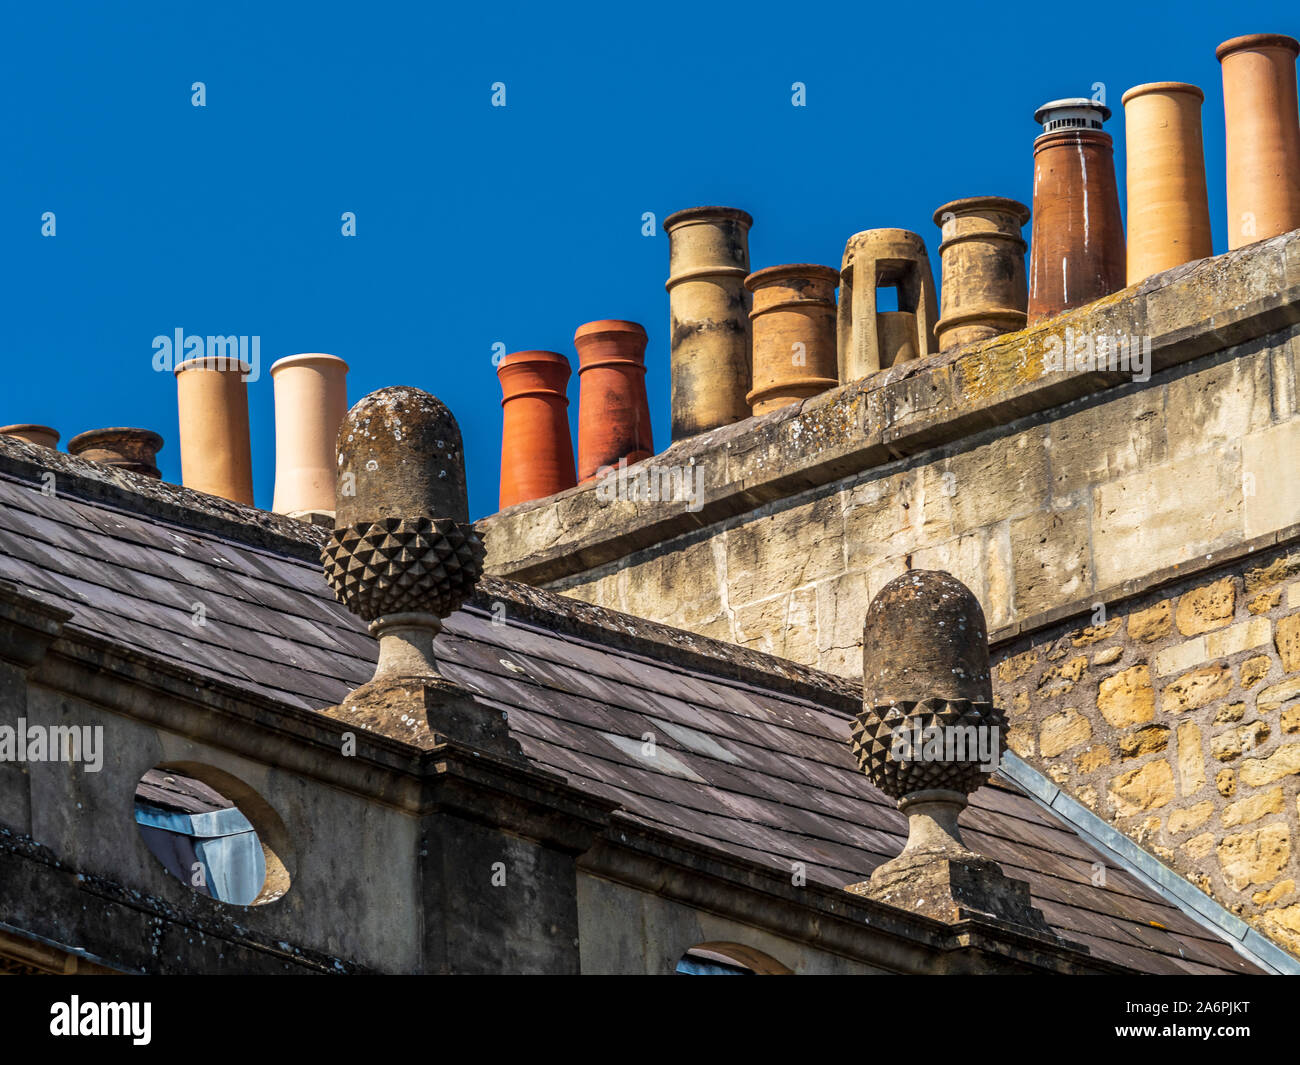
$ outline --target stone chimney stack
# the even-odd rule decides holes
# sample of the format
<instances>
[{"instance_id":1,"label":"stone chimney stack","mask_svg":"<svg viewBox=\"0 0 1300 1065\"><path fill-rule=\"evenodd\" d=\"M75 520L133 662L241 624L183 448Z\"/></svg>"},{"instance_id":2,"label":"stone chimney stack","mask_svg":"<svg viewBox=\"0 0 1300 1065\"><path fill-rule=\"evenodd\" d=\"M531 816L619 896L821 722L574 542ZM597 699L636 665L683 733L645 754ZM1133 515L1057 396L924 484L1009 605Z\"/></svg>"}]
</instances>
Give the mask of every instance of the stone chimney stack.
<instances>
[{"instance_id":1,"label":"stone chimney stack","mask_svg":"<svg viewBox=\"0 0 1300 1065\"><path fill-rule=\"evenodd\" d=\"M753 219L747 212L736 208L709 206L680 210L664 219L664 230L670 240L670 276L666 284L670 299L671 437L675 442L750 417L751 357L750 295L743 282L750 273L748 235Z\"/></svg>"},{"instance_id":2,"label":"stone chimney stack","mask_svg":"<svg viewBox=\"0 0 1300 1065\"><path fill-rule=\"evenodd\" d=\"M1031 326L1066 310L1086 304L1125 287L1126 251L1113 158L1112 138L1101 128L1111 112L1106 106L1085 98L1056 100L1043 105L1034 115L1044 130L1034 141L1034 171L1027 324Z\"/></svg>"},{"instance_id":3,"label":"stone chimney stack","mask_svg":"<svg viewBox=\"0 0 1300 1065\"><path fill-rule=\"evenodd\" d=\"M370 727L391 726L396 713L413 728L426 717L433 734L509 755L518 752L501 716L476 703L470 694L439 675L432 646L445 618L469 598L482 574L485 547L469 521L462 437L456 421L446 406L430 394L411 387L389 387L367 395L348 412L338 435L338 475L334 530L321 553L325 576L337 599L365 621L380 644L375 677L326 713Z\"/></svg>"},{"instance_id":4,"label":"stone chimney stack","mask_svg":"<svg viewBox=\"0 0 1300 1065\"><path fill-rule=\"evenodd\" d=\"M901 855L877 868L867 882L850 886L849 890L947 922L982 916L1011 922L1040 935L1054 936L1042 915L1031 905L1028 884L1007 877L996 863L965 846L957 822L970 794L984 784L1005 750L1005 716L993 703L986 624L981 606L967 587L946 572L907 571L887 584L869 604L864 626L864 705L852 729L851 746L863 771L908 817L908 838Z\"/></svg>"},{"instance_id":5,"label":"stone chimney stack","mask_svg":"<svg viewBox=\"0 0 1300 1065\"><path fill-rule=\"evenodd\" d=\"M276 449L276 463L273 511L309 521L315 516L334 518L337 433L347 411L346 385L347 363L334 355L313 353L293 355L276 361L270 369L274 390Z\"/></svg>"},{"instance_id":6,"label":"stone chimney stack","mask_svg":"<svg viewBox=\"0 0 1300 1065\"><path fill-rule=\"evenodd\" d=\"M253 490L247 388L244 377L252 368L236 360L218 356L193 358L175 367L178 392L182 484L186 487L247 505L253 505Z\"/></svg>"},{"instance_id":7,"label":"stone chimney stack","mask_svg":"<svg viewBox=\"0 0 1300 1065\"><path fill-rule=\"evenodd\" d=\"M1226 40L1215 50L1222 69L1226 130L1227 187L1229 248L1233 249L1300 228L1300 126L1298 120L1296 61L1300 45L1294 38L1279 34L1254 34Z\"/></svg>"},{"instance_id":8,"label":"stone chimney stack","mask_svg":"<svg viewBox=\"0 0 1300 1065\"><path fill-rule=\"evenodd\" d=\"M113 466L157 479L161 476L156 463L156 455L163 447L163 438L150 430L136 428L115 427L82 432L68 442L68 453L86 460Z\"/></svg>"}]
</instances>

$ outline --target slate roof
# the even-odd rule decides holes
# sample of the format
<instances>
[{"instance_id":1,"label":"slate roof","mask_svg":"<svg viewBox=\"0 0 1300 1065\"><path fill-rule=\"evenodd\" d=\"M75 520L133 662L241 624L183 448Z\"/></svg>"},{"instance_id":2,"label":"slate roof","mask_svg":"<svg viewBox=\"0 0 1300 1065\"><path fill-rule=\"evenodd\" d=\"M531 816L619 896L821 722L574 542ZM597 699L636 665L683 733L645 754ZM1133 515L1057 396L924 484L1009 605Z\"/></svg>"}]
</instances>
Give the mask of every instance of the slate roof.
<instances>
[{"instance_id":1,"label":"slate roof","mask_svg":"<svg viewBox=\"0 0 1300 1065\"><path fill-rule=\"evenodd\" d=\"M847 745L851 685L838 678L508 582L486 579L475 602L450 618L437 646L445 674L509 714L511 730L530 759L592 793L618 801L630 817L688 840L786 871L804 861L809 879L837 887L862 880L903 846L906 819L856 768ZM0 577L75 614L68 628L82 628L288 704L316 708L333 705L372 675L376 646L359 621L335 602L310 554L322 531L48 452L60 471L58 495L42 495L30 460L39 450L6 440L0 448ZM977 792L961 820L968 843L1031 884L1035 902L1058 932L1107 960L1159 973L1255 972L1257 967L1135 878L1109 864L1105 887L1092 884L1092 866L1100 857L1083 839L1009 784L996 783ZM650 760L640 754L643 734L654 733L658 755ZM243 520L238 527L212 516L214 511Z\"/></svg>"}]
</instances>

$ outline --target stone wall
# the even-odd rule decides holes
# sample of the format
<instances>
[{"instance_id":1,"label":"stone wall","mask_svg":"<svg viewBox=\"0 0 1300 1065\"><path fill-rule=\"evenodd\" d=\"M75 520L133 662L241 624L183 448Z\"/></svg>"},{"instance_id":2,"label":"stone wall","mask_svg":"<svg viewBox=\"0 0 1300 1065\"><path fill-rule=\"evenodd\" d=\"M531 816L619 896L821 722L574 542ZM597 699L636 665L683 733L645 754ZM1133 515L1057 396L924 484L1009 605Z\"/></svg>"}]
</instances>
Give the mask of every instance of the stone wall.
<instances>
[{"instance_id":1,"label":"stone wall","mask_svg":"<svg viewBox=\"0 0 1300 1065\"><path fill-rule=\"evenodd\" d=\"M1042 615L1105 598L1168 567L1257 538L1300 521L1300 480L1290 474L1300 450L1300 423L1295 402L1295 327L1095 396L783 499L632 554L612 565L560 579L550 586L565 594L853 677L861 675L861 625L869 600L886 582L909 568L945 569L966 583L980 599L995 637L1041 620Z\"/></svg>"},{"instance_id":2,"label":"stone wall","mask_svg":"<svg viewBox=\"0 0 1300 1065\"><path fill-rule=\"evenodd\" d=\"M1300 950L1300 718L1300 542L1260 552L1113 605L1100 604L1081 623L1062 623L1012 641L996 650L995 684L999 701L1010 709L1009 746L1060 786L1235 913L1298 955Z\"/></svg>"}]
</instances>

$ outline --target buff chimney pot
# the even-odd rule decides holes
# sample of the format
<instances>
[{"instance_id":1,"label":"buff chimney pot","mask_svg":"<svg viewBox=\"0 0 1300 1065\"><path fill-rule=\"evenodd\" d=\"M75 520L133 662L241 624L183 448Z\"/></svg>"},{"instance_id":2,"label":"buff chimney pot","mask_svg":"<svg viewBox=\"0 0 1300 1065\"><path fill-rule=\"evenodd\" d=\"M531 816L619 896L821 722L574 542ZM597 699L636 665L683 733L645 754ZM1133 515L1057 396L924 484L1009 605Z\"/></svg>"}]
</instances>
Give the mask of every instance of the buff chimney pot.
<instances>
[{"instance_id":1,"label":"buff chimney pot","mask_svg":"<svg viewBox=\"0 0 1300 1065\"><path fill-rule=\"evenodd\" d=\"M1216 53L1222 69L1226 130L1227 194L1229 246L1230 250L1300 228L1300 118L1297 111L1296 60L1300 45L1294 38L1279 34L1254 34L1231 39L1218 46Z\"/></svg>"},{"instance_id":2,"label":"buff chimney pot","mask_svg":"<svg viewBox=\"0 0 1300 1065\"><path fill-rule=\"evenodd\" d=\"M1131 87L1124 95L1127 168L1127 284L1133 285L1152 275L1213 254L1200 117L1204 94L1197 86L1179 82L1158 82Z\"/></svg>"},{"instance_id":3,"label":"buff chimney pot","mask_svg":"<svg viewBox=\"0 0 1300 1065\"><path fill-rule=\"evenodd\" d=\"M937 306L933 276L923 240L917 234L901 229L878 229L856 233L846 244L840 274L837 339L838 377L841 384L859 380L900 361L927 356L936 350L934 331ZM899 310L883 314L908 314L910 319L896 318L882 322L877 303L877 288L891 285L897 288ZM910 321L914 330L911 344L894 333ZM882 346L882 331L895 339Z\"/></svg>"},{"instance_id":4,"label":"buff chimney pot","mask_svg":"<svg viewBox=\"0 0 1300 1065\"><path fill-rule=\"evenodd\" d=\"M253 505L253 495L247 390L244 375L252 372L249 365L221 357L198 357L181 363L175 368L178 396L182 482L185 487L247 505Z\"/></svg>"},{"instance_id":5,"label":"buff chimney pot","mask_svg":"<svg viewBox=\"0 0 1300 1065\"><path fill-rule=\"evenodd\" d=\"M570 364L563 354L537 350L510 353L502 360L497 371L503 394L503 429L500 509L531 500L547 497L576 485L576 474L567 414L566 387L571 374Z\"/></svg>"},{"instance_id":6,"label":"buff chimney pot","mask_svg":"<svg viewBox=\"0 0 1300 1065\"><path fill-rule=\"evenodd\" d=\"M125 427L112 427L83 432L73 437L68 444L68 453L85 460L112 466L156 479L160 479L160 472L156 464L156 455L163 447L163 438L156 433L146 429Z\"/></svg>"},{"instance_id":7,"label":"buff chimney pot","mask_svg":"<svg viewBox=\"0 0 1300 1065\"><path fill-rule=\"evenodd\" d=\"M337 471L336 448L339 427L347 413L346 380L348 365L344 360L329 354L312 353L289 356L276 361L270 369L274 392L276 452L276 468L272 511L309 521L315 516L334 518Z\"/></svg>"},{"instance_id":8,"label":"buff chimney pot","mask_svg":"<svg viewBox=\"0 0 1300 1065\"><path fill-rule=\"evenodd\" d=\"M792 264L769 267L749 275L744 284L752 294L753 389L746 397L754 415L763 415L834 387L838 384L835 330L836 306L835 291L840 275L834 268L813 264Z\"/></svg>"},{"instance_id":9,"label":"buff chimney pot","mask_svg":"<svg viewBox=\"0 0 1300 1065\"><path fill-rule=\"evenodd\" d=\"M1023 329L1027 316L1026 243L1020 232L1030 217L1030 209L1020 202L1003 197L985 196L959 199L940 206L934 213L934 221L941 229L941 317L935 327L940 352Z\"/></svg>"},{"instance_id":10,"label":"buff chimney pot","mask_svg":"<svg viewBox=\"0 0 1300 1065\"><path fill-rule=\"evenodd\" d=\"M1089 99L1066 99L1047 103L1034 114L1045 130L1034 142L1034 183L1027 322L1030 326L1071 308L1087 304L1125 287L1126 251L1114 166L1112 139L1101 127L1110 109Z\"/></svg>"},{"instance_id":11,"label":"buff chimney pot","mask_svg":"<svg viewBox=\"0 0 1300 1065\"><path fill-rule=\"evenodd\" d=\"M663 221L670 245L670 276L666 284L670 299L671 437L676 441L748 418L752 412L747 398L751 385L751 350L750 295L744 284L749 270L748 232L753 220L745 211L727 207L698 207L676 212Z\"/></svg>"},{"instance_id":12,"label":"buff chimney pot","mask_svg":"<svg viewBox=\"0 0 1300 1065\"><path fill-rule=\"evenodd\" d=\"M886 311L877 313L878 350L880 354L882 370L898 364L915 360L920 357L917 350L918 336L917 316L913 313L904 311Z\"/></svg>"},{"instance_id":13,"label":"buff chimney pot","mask_svg":"<svg viewBox=\"0 0 1300 1065\"><path fill-rule=\"evenodd\" d=\"M644 354L647 342L647 333L639 323L621 320L600 320L581 325L575 333L574 344L579 357L579 379L580 393L577 477L580 483L592 481L602 467L617 467L622 459L629 465L652 456L654 451L645 378Z\"/></svg>"},{"instance_id":14,"label":"buff chimney pot","mask_svg":"<svg viewBox=\"0 0 1300 1065\"><path fill-rule=\"evenodd\" d=\"M29 423L19 423L11 425L0 427L0 435L13 437L35 445L55 450L61 435L51 427Z\"/></svg>"}]
</instances>

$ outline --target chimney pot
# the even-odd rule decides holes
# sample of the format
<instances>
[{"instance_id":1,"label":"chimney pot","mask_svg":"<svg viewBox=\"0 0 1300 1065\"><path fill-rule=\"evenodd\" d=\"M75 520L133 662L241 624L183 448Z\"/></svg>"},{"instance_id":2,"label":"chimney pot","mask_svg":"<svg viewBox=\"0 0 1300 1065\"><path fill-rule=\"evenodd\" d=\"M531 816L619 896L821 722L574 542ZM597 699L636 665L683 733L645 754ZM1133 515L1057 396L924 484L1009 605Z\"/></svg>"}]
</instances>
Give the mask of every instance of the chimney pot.
<instances>
[{"instance_id":1,"label":"chimney pot","mask_svg":"<svg viewBox=\"0 0 1300 1065\"><path fill-rule=\"evenodd\" d=\"M753 390L745 397L755 416L775 411L838 385L835 290L840 276L835 268L814 264L788 264L769 267L748 275L744 284L752 294Z\"/></svg>"},{"instance_id":2,"label":"chimney pot","mask_svg":"<svg viewBox=\"0 0 1300 1065\"><path fill-rule=\"evenodd\" d=\"M1294 38L1279 34L1253 34L1224 41L1215 51L1222 68L1226 131L1227 190L1229 246L1230 250L1300 228L1300 120L1297 108L1296 60L1300 45Z\"/></svg>"},{"instance_id":3,"label":"chimney pot","mask_svg":"<svg viewBox=\"0 0 1300 1065\"><path fill-rule=\"evenodd\" d=\"M276 466L273 511L310 520L313 515L333 515L337 471L336 450L338 430L347 412L346 386L347 362L333 355L314 353L289 356L276 361L270 368L275 403Z\"/></svg>"},{"instance_id":4,"label":"chimney pot","mask_svg":"<svg viewBox=\"0 0 1300 1065\"><path fill-rule=\"evenodd\" d=\"M182 475L184 487L253 506L253 491L247 389L244 375L251 372L250 365L222 357L197 357L176 365Z\"/></svg>"},{"instance_id":5,"label":"chimney pot","mask_svg":"<svg viewBox=\"0 0 1300 1065\"><path fill-rule=\"evenodd\" d=\"M900 361L928 356L935 350L934 328L937 305L933 276L923 240L917 234L901 229L887 228L861 232L850 237L844 250L840 275L837 340L840 384L863 379ZM884 284L897 286L899 310L895 312L877 312L877 289ZM914 336L909 339L898 332L909 325L909 320L898 317L886 319L885 315L909 314Z\"/></svg>"},{"instance_id":6,"label":"chimney pot","mask_svg":"<svg viewBox=\"0 0 1300 1065\"><path fill-rule=\"evenodd\" d=\"M646 331L639 323L621 320L599 320L582 325L575 333L574 344L579 356L580 403L577 476L580 484L594 479L601 467L616 467L622 459L629 465L652 456L654 451L645 378L644 352L647 344Z\"/></svg>"},{"instance_id":7,"label":"chimney pot","mask_svg":"<svg viewBox=\"0 0 1300 1065\"><path fill-rule=\"evenodd\" d=\"M116 467L156 479L160 478L160 472L156 464L156 453L162 449L164 443L161 436L147 429L123 427L112 427L81 432L69 441L67 450L69 454L86 460Z\"/></svg>"},{"instance_id":8,"label":"chimney pot","mask_svg":"<svg viewBox=\"0 0 1300 1065\"><path fill-rule=\"evenodd\" d=\"M503 393L503 431L500 509L524 502L547 497L576 485L576 474L568 420L566 389L572 371L567 358L558 352L535 350L507 354L496 369Z\"/></svg>"},{"instance_id":9,"label":"chimney pot","mask_svg":"<svg viewBox=\"0 0 1300 1065\"><path fill-rule=\"evenodd\" d=\"M1049 102L1035 114L1046 130L1034 140L1034 171L1027 324L1031 325L1069 309L1089 303L1125 287L1126 251L1114 166L1111 136L1101 129L1101 121L1109 116L1109 109L1090 100L1074 99Z\"/></svg>"},{"instance_id":10,"label":"chimney pot","mask_svg":"<svg viewBox=\"0 0 1300 1065\"><path fill-rule=\"evenodd\" d=\"M958 199L936 209L933 222L941 228L942 318L934 325L940 352L1025 328L1027 306L1026 243L1020 232L1031 216L1028 206L1004 197L983 196Z\"/></svg>"},{"instance_id":11,"label":"chimney pot","mask_svg":"<svg viewBox=\"0 0 1300 1065\"><path fill-rule=\"evenodd\" d=\"M748 233L753 221L748 213L738 208L707 206L678 211L664 219L664 231L669 236L670 276L666 284L670 299L671 433L674 442L750 417L751 353L750 295L743 284L749 269Z\"/></svg>"},{"instance_id":12,"label":"chimney pot","mask_svg":"<svg viewBox=\"0 0 1300 1065\"><path fill-rule=\"evenodd\" d=\"M61 434L51 427L29 423L19 423L11 425L0 427L0 435L8 436L23 440L28 443L52 449L56 449Z\"/></svg>"},{"instance_id":13,"label":"chimney pot","mask_svg":"<svg viewBox=\"0 0 1300 1065\"><path fill-rule=\"evenodd\" d=\"M1124 93L1127 170L1127 284L1133 285L1152 275L1213 254L1201 130L1201 107L1205 95L1197 86L1179 82L1159 82L1135 86Z\"/></svg>"}]
</instances>

